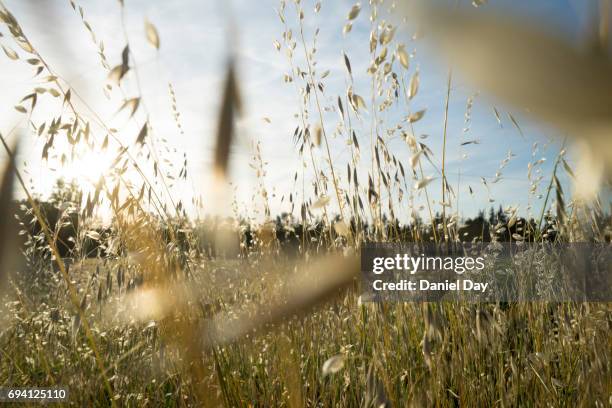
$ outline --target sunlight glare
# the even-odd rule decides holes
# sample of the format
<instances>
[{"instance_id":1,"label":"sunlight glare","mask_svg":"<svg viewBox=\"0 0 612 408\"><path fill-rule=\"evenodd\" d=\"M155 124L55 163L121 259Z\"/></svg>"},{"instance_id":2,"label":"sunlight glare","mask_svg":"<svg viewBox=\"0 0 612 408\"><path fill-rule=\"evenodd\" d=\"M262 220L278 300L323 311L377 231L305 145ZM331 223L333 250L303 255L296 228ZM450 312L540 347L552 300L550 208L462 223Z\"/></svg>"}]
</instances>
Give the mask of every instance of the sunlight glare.
<instances>
[{"instance_id":1,"label":"sunlight glare","mask_svg":"<svg viewBox=\"0 0 612 408\"><path fill-rule=\"evenodd\" d=\"M100 179L108 174L113 158L107 151L102 152L89 150L76 155L72 158L69 158L58 170L58 176L67 180L72 180L76 181L80 188L84 191L91 189Z\"/></svg>"}]
</instances>

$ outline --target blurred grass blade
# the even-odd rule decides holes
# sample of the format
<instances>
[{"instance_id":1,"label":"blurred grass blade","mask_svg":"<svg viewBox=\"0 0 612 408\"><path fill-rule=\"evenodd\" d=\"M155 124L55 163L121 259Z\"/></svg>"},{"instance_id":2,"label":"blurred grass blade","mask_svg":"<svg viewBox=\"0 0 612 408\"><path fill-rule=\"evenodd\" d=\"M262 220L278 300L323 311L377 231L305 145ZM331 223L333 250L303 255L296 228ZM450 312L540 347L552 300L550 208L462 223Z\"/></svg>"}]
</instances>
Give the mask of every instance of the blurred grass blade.
<instances>
[{"instance_id":1,"label":"blurred grass blade","mask_svg":"<svg viewBox=\"0 0 612 408\"><path fill-rule=\"evenodd\" d=\"M603 164L601 172L607 171L607 175L612 177L612 147L609 134L612 129L612 64L604 53L577 48L560 34L555 35L533 23L505 16L477 12L453 11L421 1L416 15L431 34L434 41L460 70L472 83L517 108L526 110L536 118L547 122L568 133L574 138L585 140L596 154L595 160ZM587 177L591 179L601 179L601 175L591 173Z\"/></svg>"},{"instance_id":2,"label":"blurred grass blade","mask_svg":"<svg viewBox=\"0 0 612 408\"><path fill-rule=\"evenodd\" d=\"M359 259L355 257L330 256L314 263L288 281L281 294L273 300L263 305L259 305L253 309L236 313L230 311L215 316L211 333L212 342L224 344L235 341L254 331L260 332L269 330L270 326L281 322L296 315L303 315L319 304L341 293L342 289L347 288L358 274L359 270Z\"/></svg>"},{"instance_id":3,"label":"blurred grass blade","mask_svg":"<svg viewBox=\"0 0 612 408\"><path fill-rule=\"evenodd\" d=\"M221 107L219 114L214 161L215 174L219 177L226 178L229 161L230 148L233 140L235 130L234 121L234 114L240 112L241 108L240 98L235 77L235 69L233 61L230 61L227 68Z\"/></svg>"},{"instance_id":4,"label":"blurred grass blade","mask_svg":"<svg viewBox=\"0 0 612 408\"><path fill-rule=\"evenodd\" d=\"M4 284L7 278L10 267L10 262L8 258L15 252L11 247L15 241L16 230L14 231L12 208L12 199L14 176L14 156L16 153L16 148L10 149L5 143L4 138L2 138L2 142L8 155L7 161L2 174L2 178L0 186L0 294L3 292Z\"/></svg>"},{"instance_id":5,"label":"blurred grass blade","mask_svg":"<svg viewBox=\"0 0 612 408\"><path fill-rule=\"evenodd\" d=\"M604 55L578 50L560 36L555 36L523 20L471 12L451 11L441 7L428 6L423 8L424 21L436 41L450 58L452 63L458 65L472 82L508 102L522 108L528 108L536 115L560 125L585 124L612 124L612 66Z\"/></svg>"}]
</instances>

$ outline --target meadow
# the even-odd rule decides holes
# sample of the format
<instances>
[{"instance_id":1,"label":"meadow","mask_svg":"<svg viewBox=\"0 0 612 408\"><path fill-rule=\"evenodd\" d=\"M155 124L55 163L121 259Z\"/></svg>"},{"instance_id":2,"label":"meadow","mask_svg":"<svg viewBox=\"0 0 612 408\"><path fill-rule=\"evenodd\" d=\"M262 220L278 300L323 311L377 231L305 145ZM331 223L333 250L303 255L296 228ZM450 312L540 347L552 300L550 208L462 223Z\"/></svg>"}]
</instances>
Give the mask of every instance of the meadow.
<instances>
[{"instance_id":1,"label":"meadow","mask_svg":"<svg viewBox=\"0 0 612 408\"><path fill-rule=\"evenodd\" d=\"M0 387L65 387L70 391L66 406L389 407L515 407L604 407L612 405L612 316L609 302L370 302L362 296L359 256L364 243L414 243L511 242L515 244L591 242L609 246L612 229L609 196L610 142L598 132L607 114L612 79L607 78L607 18L596 21L595 53L577 53L564 41L513 21L473 14L488 6L486 0L463 4L461 9L431 5L416 17L441 44L464 57L456 69L470 76L473 58L498 70L498 77L478 76L476 84L511 105L529 105L535 117L571 136L555 139L552 172L543 175L539 153L530 156L524 192L536 210L530 212L509 203L494 211L490 194L481 201L483 212L470 218L462 215L461 195L473 194L471 185L448 175L447 148L477 148L468 132L475 95L466 100L464 130L447 129L455 73L449 69L444 86L445 113L437 136L422 137L417 127L428 112L415 103L423 74L413 62L420 35L407 35L409 24L388 16L404 12L401 6L378 0L350 5L340 30L348 37L361 18L369 27L369 89L358 87L349 49L341 58L345 88L340 95L327 95L326 79L331 73L317 68L317 35L307 19L326 10L319 2L281 0L277 7L279 38L271 45L286 58L286 72L278 75L295 97L295 159L304 169L290 174L295 190L272 194L267 179L267 160L255 139L250 164L257 182L250 205L259 207L259 219L247 217L228 186L233 149L240 130L234 122L244 109L239 63L230 49L223 76L215 134L212 166L218 190L205 192L206 200L188 202L173 192L176 183L194 184L188 160L165 159L169 142L152 126L128 35L120 55L109 56L82 7L74 0L66 3L81 20L108 74L104 92L121 96L115 108L130 124L128 135L106 123L37 50L11 9L0 2L2 56L32 72L38 82L11 110L19 114L28 131L0 129L5 156L0 197ZM50 195L39 195L17 153L32 140L42 141L42 161L54 158L67 163L82 156L109 154L111 164L103 176L88 185L58 179ZM549 273L559 265L538 253L511 266L513 273ZM152 21L145 20L142 33L150 48L163 48L163 37ZM504 181L503 170L515 156L508 152L494 176L482 175L482 189ZM234 216L195 217L191 207L230 208ZM168 114L178 133L185 132L175 94L170 84L171 110ZM515 57L525 62L519 75L505 77ZM520 122L508 112L503 120L524 137ZM576 143L583 154L575 167L567 151ZM276 215L270 202L281 196L287 211ZM340 164L334 155L338 144L346 150L348 159ZM575 92L585 107L565 101L565 92ZM442 139L441 151L434 151L427 145L431 137ZM492 107L491 115L501 122L502 108Z\"/></svg>"}]
</instances>

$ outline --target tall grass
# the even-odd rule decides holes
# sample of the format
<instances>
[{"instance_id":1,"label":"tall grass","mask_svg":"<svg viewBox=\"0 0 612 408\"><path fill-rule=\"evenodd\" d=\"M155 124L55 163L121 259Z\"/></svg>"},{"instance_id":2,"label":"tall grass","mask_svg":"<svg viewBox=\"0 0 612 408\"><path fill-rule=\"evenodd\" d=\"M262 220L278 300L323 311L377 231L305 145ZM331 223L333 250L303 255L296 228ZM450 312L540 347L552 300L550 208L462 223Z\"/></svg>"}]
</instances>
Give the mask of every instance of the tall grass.
<instances>
[{"instance_id":1,"label":"tall grass","mask_svg":"<svg viewBox=\"0 0 612 408\"><path fill-rule=\"evenodd\" d=\"M172 195L170 173L188 184L188 160L178 165L164 160L161 140L151 125L125 23L121 22L126 47L118 58L107 57L81 5L69 2L91 34L109 78L106 90L124 95L118 110L126 113L139 130L128 143L112 129L41 55L10 11L0 2L0 18L12 37L0 38L8 59L25 60L46 85L35 88L15 106L36 137L45 138L45 153L55 152L57 135L66 136L72 146L85 146L93 151L116 150L112 171L79 202L60 203L59 222L51 222L14 159L16 150L1 138L9 159L1 186L0 209L3 216L16 211L11 206L13 179L27 197L18 213L19 233L0 222L0 293L4 309L0 308L0 386L38 387L67 386L70 391L70 405L81 406L492 406L607 406L611 404L610 306L606 303L369 303L360 297L358 252L363 242L461 241L459 179L453 190L445 160L452 78L448 75L445 116L440 127L445 146L439 156L416 134L426 110L415 103L422 75L405 43L406 34L385 19L385 2L375 1L349 8L343 30L347 36L360 18L370 18L368 51L371 57L369 89L358 88L348 49L342 56L345 88L341 95L329 95L325 83L330 72L319 72L316 50L319 28L309 34L304 21L326 11L323 4L281 0L278 9L280 40L273 45L288 58L285 80L295 93L298 113L294 137L301 170L293 175L294 190L286 193L293 216L275 222L266 187L265 158L256 141L252 162L259 181L256 193L264 206L262 221L244 222L235 201L236 220L194 223L183 202ZM583 241L605 242L610 227L604 202L570 201L556 174L562 169L575 178L562 149L557 156L536 228L530 232L517 207L508 207L492 230L507 231L513 241L548 239L549 234L561 242ZM231 58L227 67L215 137L214 174L221 184L227 181L231 147L235 139L234 118L241 113L240 82ZM61 256L62 227L74 212L79 220L70 255ZM49 96L67 113L58 118L36 115L37 100ZM109 229L93 228L96 212L103 206L112 213ZM157 49L164 45L153 23L145 21L145 35L151 46ZM348 144L349 159L341 165L334 160L335 143ZM529 168L532 200L542 180L530 172L541 164L533 158ZM175 94L171 85L172 118L183 133ZM16 243L18 235L24 237L23 257L5 243ZM423 195L428 222L420 221L417 201ZM429 191L436 185L443 191L441 203L430 199ZM137 94L128 94L124 83L135 80ZM289 256L285 239L294 239L296 251ZM403 112L399 124L391 120L390 110ZM501 163L495 181L513 155L510 151ZM469 98L465 115L468 129L473 98ZM402 151L394 147L394 137L407 142ZM446 21L447 14L432 14L433 21ZM328 118L330 109L339 115L336 124ZM405 213L413 215L410 224L400 218ZM14 258L22 261L19 266L6 267ZM554 191L554 217L548 205ZM25 134L18 143L29 143Z\"/></svg>"}]
</instances>

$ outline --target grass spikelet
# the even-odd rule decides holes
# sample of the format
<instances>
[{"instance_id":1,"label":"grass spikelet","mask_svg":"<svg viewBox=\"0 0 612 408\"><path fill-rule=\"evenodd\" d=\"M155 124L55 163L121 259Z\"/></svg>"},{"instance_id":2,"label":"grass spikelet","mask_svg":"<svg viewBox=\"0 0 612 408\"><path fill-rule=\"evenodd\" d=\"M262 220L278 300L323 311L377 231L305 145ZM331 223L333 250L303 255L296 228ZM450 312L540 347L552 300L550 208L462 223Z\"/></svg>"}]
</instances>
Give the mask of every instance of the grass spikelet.
<instances>
[{"instance_id":1,"label":"grass spikelet","mask_svg":"<svg viewBox=\"0 0 612 408\"><path fill-rule=\"evenodd\" d=\"M214 170L218 178L222 179L226 178L229 161L230 149L234 136L234 115L240 112L241 106L239 92L237 87L233 62L230 61L226 69L226 74L218 120L218 124L214 157Z\"/></svg>"}]
</instances>

